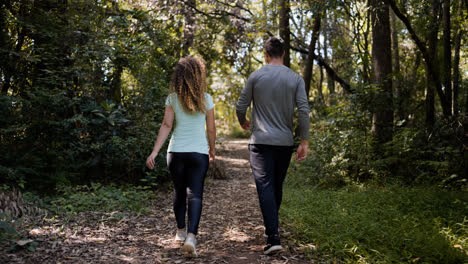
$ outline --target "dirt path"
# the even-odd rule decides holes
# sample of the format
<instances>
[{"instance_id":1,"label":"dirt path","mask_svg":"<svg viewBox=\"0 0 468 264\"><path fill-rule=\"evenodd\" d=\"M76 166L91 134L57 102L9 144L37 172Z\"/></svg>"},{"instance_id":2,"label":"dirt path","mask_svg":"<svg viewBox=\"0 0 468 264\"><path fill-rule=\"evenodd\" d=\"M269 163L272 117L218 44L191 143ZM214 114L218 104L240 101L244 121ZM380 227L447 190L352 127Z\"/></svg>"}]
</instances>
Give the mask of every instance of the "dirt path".
<instances>
[{"instance_id":1,"label":"dirt path","mask_svg":"<svg viewBox=\"0 0 468 264\"><path fill-rule=\"evenodd\" d=\"M262 254L264 244L262 220L254 183L250 170L248 158L247 140L227 139L219 143L217 157L225 169L227 178L220 180L209 178L205 188L203 206L203 212L199 229L198 248L199 257L195 259L186 259L180 251L181 244L174 242L175 221L172 210L172 193L161 194L150 215L127 217L119 221L106 221L107 215L85 214L77 221L64 226L57 222L47 223L39 227L31 227L34 232L29 232L40 245L35 253L23 251L7 254L0 258L10 263L237 263L310 263L301 254L297 253L296 248L288 239L283 237L282 243L286 248L285 252L279 255L270 257Z\"/></svg>"}]
</instances>

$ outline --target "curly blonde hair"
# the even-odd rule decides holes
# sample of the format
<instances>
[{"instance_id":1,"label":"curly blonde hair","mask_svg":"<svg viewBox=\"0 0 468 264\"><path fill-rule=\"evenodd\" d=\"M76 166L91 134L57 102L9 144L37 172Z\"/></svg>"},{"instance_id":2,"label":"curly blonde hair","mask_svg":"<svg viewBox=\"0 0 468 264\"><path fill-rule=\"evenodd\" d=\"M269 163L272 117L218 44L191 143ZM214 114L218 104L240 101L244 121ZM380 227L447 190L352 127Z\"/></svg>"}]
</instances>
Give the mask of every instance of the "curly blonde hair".
<instances>
[{"instance_id":1,"label":"curly blonde hair","mask_svg":"<svg viewBox=\"0 0 468 264\"><path fill-rule=\"evenodd\" d=\"M171 85L171 91L176 93L184 111L188 113L193 113L197 112L204 113L206 112L205 99L204 93L206 89L206 73L204 59L188 56L179 60L179 61L175 67Z\"/></svg>"}]
</instances>

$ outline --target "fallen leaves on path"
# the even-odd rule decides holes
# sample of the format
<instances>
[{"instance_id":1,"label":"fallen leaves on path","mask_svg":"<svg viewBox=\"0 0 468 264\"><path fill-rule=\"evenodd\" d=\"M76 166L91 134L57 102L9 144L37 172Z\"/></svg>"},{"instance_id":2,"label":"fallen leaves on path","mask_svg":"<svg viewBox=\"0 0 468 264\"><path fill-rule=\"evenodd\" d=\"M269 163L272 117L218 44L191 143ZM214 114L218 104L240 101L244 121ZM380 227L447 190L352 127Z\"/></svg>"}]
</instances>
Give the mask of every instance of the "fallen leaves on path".
<instances>
[{"instance_id":1,"label":"fallen leaves on path","mask_svg":"<svg viewBox=\"0 0 468 264\"><path fill-rule=\"evenodd\" d=\"M160 193L150 214L144 215L128 215L120 219L113 216L113 213L101 213L91 212L81 213L71 221L51 220L25 225L29 238L40 243L35 252L23 250L8 253L6 248L0 249L0 263L200 263L310 263L300 252L293 243L283 238L284 252L275 256L265 256L262 252L265 243L264 230L255 187L248 159L247 140L225 139L220 146L218 158L226 174L225 179L208 178L205 188L202 213L199 230L198 243L199 258L186 259L180 251L181 243L174 241L175 229L175 221L172 209L172 193Z\"/></svg>"}]
</instances>

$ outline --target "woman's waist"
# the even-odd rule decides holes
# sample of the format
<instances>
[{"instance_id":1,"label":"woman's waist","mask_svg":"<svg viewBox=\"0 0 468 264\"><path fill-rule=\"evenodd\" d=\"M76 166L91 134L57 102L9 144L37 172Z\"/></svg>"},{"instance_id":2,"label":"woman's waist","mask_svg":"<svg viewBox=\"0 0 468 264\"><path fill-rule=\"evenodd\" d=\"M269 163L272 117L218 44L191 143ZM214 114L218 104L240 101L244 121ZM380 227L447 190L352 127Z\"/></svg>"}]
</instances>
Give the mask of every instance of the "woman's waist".
<instances>
[{"instance_id":1,"label":"woman's waist","mask_svg":"<svg viewBox=\"0 0 468 264\"><path fill-rule=\"evenodd\" d=\"M206 131L204 130L200 131L194 130L188 130L184 131L178 130L174 130L173 135L172 133L172 138L177 139L206 139Z\"/></svg>"}]
</instances>

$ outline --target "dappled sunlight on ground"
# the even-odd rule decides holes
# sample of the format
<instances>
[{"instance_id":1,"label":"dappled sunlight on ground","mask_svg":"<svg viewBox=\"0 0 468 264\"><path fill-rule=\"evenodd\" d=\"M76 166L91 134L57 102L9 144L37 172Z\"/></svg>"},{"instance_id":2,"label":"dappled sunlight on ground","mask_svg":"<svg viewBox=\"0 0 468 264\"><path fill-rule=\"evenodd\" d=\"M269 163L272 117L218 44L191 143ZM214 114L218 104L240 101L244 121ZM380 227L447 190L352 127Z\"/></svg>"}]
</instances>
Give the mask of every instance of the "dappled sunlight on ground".
<instances>
[{"instance_id":1,"label":"dappled sunlight on ground","mask_svg":"<svg viewBox=\"0 0 468 264\"><path fill-rule=\"evenodd\" d=\"M246 242L255 239L255 237L248 235L244 232L235 227L230 227L223 235L226 240L230 241L241 242Z\"/></svg>"},{"instance_id":2,"label":"dappled sunlight on ground","mask_svg":"<svg viewBox=\"0 0 468 264\"><path fill-rule=\"evenodd\" d=\"M309 263L295 245L285 239L282 240L286 250L283 254L271 257L263 255L262 250L265 243L263 224L254 182L250 170L248 149L248 140L235 139L219 143L217 157L222 163L227 175L227 180L209 179L205 187L202 215L197 239L199 243L197 250L200 256L195 259L186 259L181 252L182 243L174 241L176 227L172 207L172 192L159 192L154 207L147 215L130 215L89 212L81 213L68 222L58 219L43 221L41 225L31 226L29 234L32 239L40 242L36 252L21 251L7 254L8 263L237 263Z\"/></svg>"}]
</instances>

